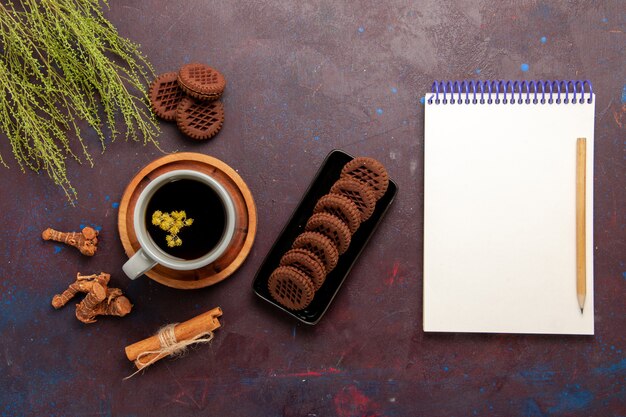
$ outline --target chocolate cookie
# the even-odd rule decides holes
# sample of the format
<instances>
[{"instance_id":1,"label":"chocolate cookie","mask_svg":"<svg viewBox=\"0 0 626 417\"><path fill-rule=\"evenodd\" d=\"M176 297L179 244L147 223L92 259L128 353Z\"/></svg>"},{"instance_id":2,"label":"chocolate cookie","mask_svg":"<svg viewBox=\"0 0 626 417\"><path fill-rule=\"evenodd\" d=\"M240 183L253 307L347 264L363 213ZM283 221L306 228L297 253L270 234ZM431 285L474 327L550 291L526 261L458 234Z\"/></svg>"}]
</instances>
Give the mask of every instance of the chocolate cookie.
<instances>
[{"instance_id":1,"label":"chocolate cookie","mask_svg":"<svg viewBox=\"0 0 626 417\"><path fill-rule=\"evenodd\" d=\"M181 100L184 96L184 92L180 88L177 81L177 72L169 72L159 75L151 84L149 90L149 98L152 109L157 116L170 122L176 118L176 110Z\"/></svg>"},{"instance_id":2,"label":"chocolate cookie","mask_svg":"<svg viewBox=\"0 0 626 417\"><path fill-rule=\"evenodd\" d=\"M280 266L291 266L303 272L310 277L316 291L320 288L324 281L326 276L326 271L323 263L316 254L304 249L290 249L281 259Z\"/></svg>"},{"instance_id":3,"label":"chocolate cookie","mask_svg":"<svg viewBox=\"0 0 626 417\"><path fill-rule=\"evenodd\" d=\"M328 237L316 232L304 232L296 238L292 247L295 249L305 249L311 251L323 261L326 272L328 273L334 269L338 261L338 251L333 242Z\"/></svg>"},{"instance_id":4,"label":"chocolate cookie","mask_svg":"<svg viewBox=\"0 0 626 417\"><path fill-rule=\"evenodd\" d=\"M349 228L352 235L357 230L361 222L359 210L355 203L346 196L335 194L327 194L319 199L314 208L314 213L326 212L337 217L345 223Z\"/></svg>"},{"instance_id":5,"label":"chocolate cookie","mask_svg":"<svg viewBox=\"0 0 626 417\"><path fill-rule=\"evenodd\" d=\"M207 65L199 63L191 63L185 65L179 70L178 77L178 83L183 90L190 96L202 101L210 101L220 98L224 90L226 83L224 76L217 70Z\"/></svg>"},{"instance_id":6,"label":"chocolate cookie","mask_svg":"<svg viewBox=\"0 0 626 417\"><path fill-rule=\"evenodd\" d=\"M369 186L374 192L376 200L380 199L385 193L388 187L389 181L388 173L382 163L372 158L366 157L357 157L346 164L342 170L341 175L342 178L352 178Z\"/></svg>"},{"instance_id":7,"label":"chocolate cookie","mask_svg":"<svg viewBox=\"0 0 626 417\"><path fill-rule=\"evenodd\" d=\"M322 212L313 215L308 221L305 227L305 231L317 232L329 237L333 242L337 248L340 255L346 251L350 244L351 240L351 233L349 228L340 218L328 213Z\"/></svg>"},{"instance_id":8,"label":"chocolate cookie","mask_svg":"<svg viewBox=\"0 0 626 417\"><path fill-rule=\"evenodd\" d=\"M186 135L197 140L205 140L211 138L219 132L224 122L224 110L222 102L218 101L206 102L199 101L187 97L182 99L177 109L176 119L179 129Z\"/></svg>"},{"instance_id":9,"label":"chocolate cookie","mask_svg":"<svg viewBox=\"0 0 626 417\"><path fill-rule=\"evenodd\" d=\"M299 310L306 308L312 300L315 292L313 283L307 275L301 271L291 266L279 266L270 276L268 282L268 288L272 297L282 305L290 309Z\"/></svg>"},{"instance_id":10,"label":"chocolate cookie","mask_svg":"<svg viewBox=\"0 0 626 417\"><path fill-rule=\"evenodd\" d=\"M366 185L356 180L349 178L340 178L331 188L330 193L344 195L354 202L360 212L361 222L365 221L371 216L374 211L376 203L376 199L373 191Z\"/></svg>"}]
</instances>

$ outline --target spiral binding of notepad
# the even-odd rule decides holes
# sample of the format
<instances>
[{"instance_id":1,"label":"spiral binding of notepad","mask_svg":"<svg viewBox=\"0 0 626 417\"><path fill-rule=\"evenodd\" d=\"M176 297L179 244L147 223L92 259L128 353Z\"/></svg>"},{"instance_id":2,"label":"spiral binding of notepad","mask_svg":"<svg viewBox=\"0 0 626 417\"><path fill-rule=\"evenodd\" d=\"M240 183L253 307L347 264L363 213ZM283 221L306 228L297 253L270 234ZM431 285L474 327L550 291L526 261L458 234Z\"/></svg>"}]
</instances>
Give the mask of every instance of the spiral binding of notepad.
<instances>
[{"instance_id":1,"label":"spiral binding of notepad","mask_svg":"<svg viewBox=\"0 0 626 417\"><path fill-rule=\"evenodd\" d=\"M591 82L587 80L554 81L550 80L521 81L487 80L483 81L477 80L465 80L461 81L435 81L432 86L432 93L427 100L429 104L545 104L593 103L593 91Z\"/></svg>"}]
</instances>

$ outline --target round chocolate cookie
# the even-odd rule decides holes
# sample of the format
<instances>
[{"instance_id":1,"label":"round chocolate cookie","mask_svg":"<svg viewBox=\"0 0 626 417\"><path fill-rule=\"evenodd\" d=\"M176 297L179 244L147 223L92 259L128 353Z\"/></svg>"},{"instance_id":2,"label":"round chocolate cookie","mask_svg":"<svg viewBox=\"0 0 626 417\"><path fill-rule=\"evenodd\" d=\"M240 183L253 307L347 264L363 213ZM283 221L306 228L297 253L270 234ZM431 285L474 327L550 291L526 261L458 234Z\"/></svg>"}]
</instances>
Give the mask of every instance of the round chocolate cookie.
<instances>
[{"instance_id":1,"label":"round chocolate cookie","mask_svg":"<svg viewBox=\"0 0 626 417\"><path fill-rule=\"evenodd\" d=\"M376 203L376 199L373 191L366 185L356 180L349 178L340 178L331 188L330 193L344 195L354 202L360 212L361 222L366 221L371 216L374 211Z\"/></svg>"},{"instance_id":2,"label":"round chocolate cookie","mask_svg":"<svg viewBox=\"0 0 626 417\"><path fill-rule=\"evenodd\" d=\"M314 213L326 212L337 217L345 223L349 228L352 235L357 230L361 222L359 209L353 201L343 195L333 194L327 194L319 199L314 208Z\"/></svg>"},{"instance_id":3,"label":"round chocolate cookie","mask_svg":"<svg viewBox=\"0 0 626 417\"><path fill-rule=\"evenodd\" d=\"M312 300L315 292L313 283L307 275L301 271L291 266L279 266L270 276L268 282L268 288L272 297L282 305L290 309L299 310L306 308Z\"/></svg>"},{"instance_id":4,"label":"round chocolate cookie","mask_svg":"<svg viewBox=\"0 0 626 417\"><path fill-rule=\"evenodd\" d=\"M291 249L280 259L280 266L291 266L305 273L310 277L316 291L320 288L324 281L326 276L326 272L323 262L313 253L305 249Z\"/></svg>"},{"instance_id":5,"label":"round chocolate cookie","mask_svg":"<svg viewBox=\"0 0 626 417\"><path fill-rule=\"evenodd\" d=\"M376 200L380 199L385 193L388 187L389 181L388 173L382 163L372 158L366 157L357 157L346 164L342 170L341 175L342 178L352 178L369 186L374 192Z\"/></svg>"},{"instance_id":6,"label":"round chocolate cookie","mask_svg":"<svg viewBox=\"0 0 626 417\"><path fill-rule=\"evenodd\" d=\"M326 273L330 273L335 267L338 261L338 251L334 244L328 237L316 232L304 232L296 238L292 247L295 249L306 249L318 256L324 264Z\"/></svg>"},{"instance_id":7,"label":"round chocolate cookie","mask_svg":"<svg viewBox=\"0 0 626 417\"><path fill-rule=\"evenodd\" d=\"M206 102L198 101L187 97L182 99L177 109L176 121L179 128L185 135L197 140L206 140L216 135L220 130L224 121L224 110L222 102L218 101Z\"/></svg>"},{"instance_id":8,"label":"round chocolate cookie","mask_svg":"<svg viewBox=\"0 0 626 417\"><path fill-rule=\"evenodd\" d=\"M333 242L337 248L340 255L344 253L349 247L351 240L351 233L349 227L339 218L329 213L321 212L313 215L308 221L305 227L305 231L317 232L329 237Z\"/></svg>"},{"instance_id":9,"label":"round chocolate cookie","mask_svg":"<svg viewBox=\"0 0 626 417\"><path fill-rule=\"evenodd\" d=\"M164 120L171 121L176 118L176 110L181 100L184 96L184 92L180 88L177 81L177 72L169 72L160 75L152 82L149 88L149 98L151 106L155 114Z\"/></svg>"},{"instance_id":10,"label":"round chocolate cookie","mask_svg":"<svg viewBox=\"0 0 626 417\"><path fill-rule=\"evenodd\" d=\"M207 65L199 63L191 63L185 65L179 70L178 77L178 83L183 90L190 96L203 101L210 101L220 98L224 90L226 83L224 76L217 70Z\"/></svg>"}]
</instances>

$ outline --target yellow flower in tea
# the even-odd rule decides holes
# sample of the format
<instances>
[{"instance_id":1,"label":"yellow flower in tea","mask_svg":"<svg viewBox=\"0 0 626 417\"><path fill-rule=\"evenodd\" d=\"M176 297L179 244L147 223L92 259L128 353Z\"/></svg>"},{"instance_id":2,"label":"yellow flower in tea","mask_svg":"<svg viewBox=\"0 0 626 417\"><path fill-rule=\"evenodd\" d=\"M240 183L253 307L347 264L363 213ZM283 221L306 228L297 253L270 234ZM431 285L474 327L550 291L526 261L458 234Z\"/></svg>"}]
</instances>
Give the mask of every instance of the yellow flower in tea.
<instances>
[{"instance_id":1,"label":"yellow flower in tea","mask_svg":"<svg viewBox=\"0 0 626 417\"><path fill-rule=\"evenodd\" d=\"M166 237L166 240L168 247L182 246L182 241L179 236L169 235L169 233Z\"/></svg>"},{"instance_id":2,"label":"yellow flower in tea","mask_svg":"<svg viewBox=\"0 0 626 417\"><path fill-rule=\"evenodd\" d=\"M152 224L169 233L166 236L166 242L168 247L182 246L182 240L178 235L183 227L190 226L194 223L192 218L187 219L185 211L172 211L171 213L163 212L156 210L152 216Z\"/></svg>"}]
</instances>

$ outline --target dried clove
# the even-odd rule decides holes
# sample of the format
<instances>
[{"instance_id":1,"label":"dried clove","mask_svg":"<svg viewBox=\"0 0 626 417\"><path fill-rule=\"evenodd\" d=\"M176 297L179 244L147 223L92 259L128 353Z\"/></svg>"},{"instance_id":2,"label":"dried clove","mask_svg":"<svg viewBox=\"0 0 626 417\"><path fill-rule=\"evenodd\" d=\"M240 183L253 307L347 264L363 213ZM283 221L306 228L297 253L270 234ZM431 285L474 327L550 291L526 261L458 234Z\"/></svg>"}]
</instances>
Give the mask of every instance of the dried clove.
<instances>
[{"instance_id":1,"label":"dried clove","mask_svg":"<svg viewBox=\"0 0 626 417\"><path fill-rule=\"evenodd\" d=\"M88 226L83 228L81 232L62 232L49 228L43 231L42 236L43 240L50 240L64 243L77 248L83 255L92 256L96 253L98 240L97 237L99 232Z\"/></svg>"},{"instance_id":2,"label":"dried clove","mask_svg":"<svg viewBox=\"0 0 626 417\"><path fill-rule=\"evenodd\" d=\"M55 309L59 309L68 303L77 293L82 292L87 294L83 300L76 305L76 315L77 319L84 323L92 323L96 321L95 317L101 315L109 315L122 317L128 314L132 309L132 305L119 288L108 288L108 284L110 279L110 274L102 272L100 274L84 275L77 273L76 281L70 285L62 294L55 295L52 300L52 305Z\"/></svg>"},{"instance_id":3,"label":"dried clove","mask_svg":"<svg viewBox=\"0 0 626 417\"><path fill-rule=\"evenodd\" d=\"M52 305L56 310L67 304L78 292L87 293L92 289L94 283L98 283L107 286L110 279L110 274L102 272L100 274L84 275L77 273L76 281L70 285L62 294L55 295L52 300Z\"/></svg>"}]
</instances>

